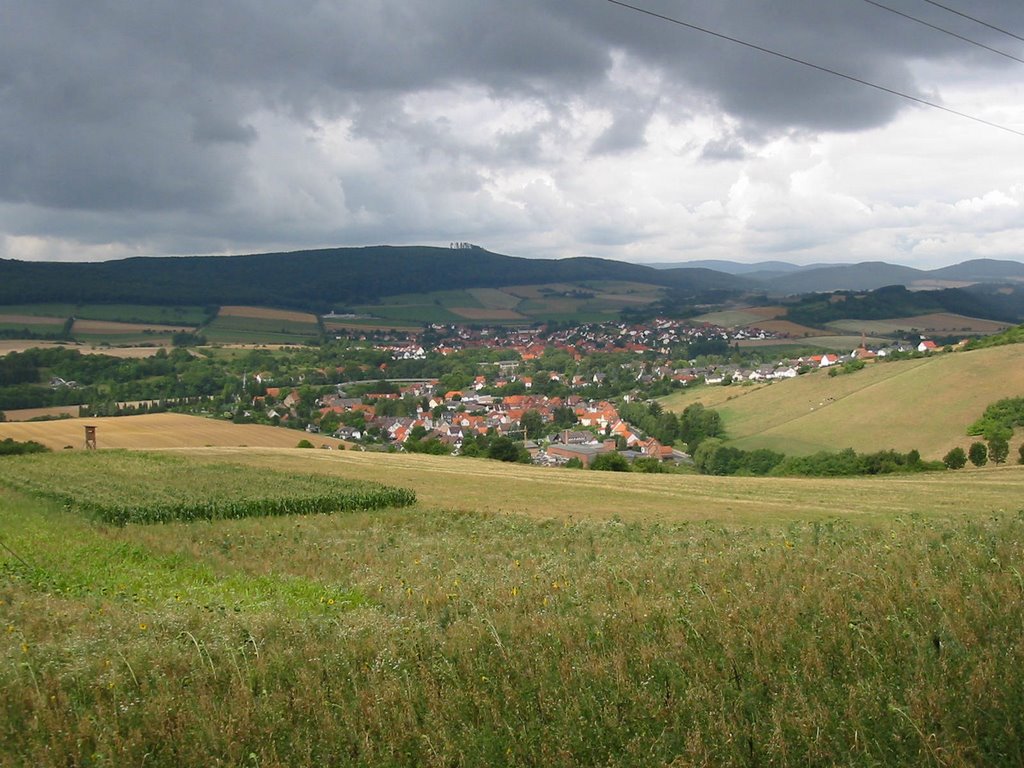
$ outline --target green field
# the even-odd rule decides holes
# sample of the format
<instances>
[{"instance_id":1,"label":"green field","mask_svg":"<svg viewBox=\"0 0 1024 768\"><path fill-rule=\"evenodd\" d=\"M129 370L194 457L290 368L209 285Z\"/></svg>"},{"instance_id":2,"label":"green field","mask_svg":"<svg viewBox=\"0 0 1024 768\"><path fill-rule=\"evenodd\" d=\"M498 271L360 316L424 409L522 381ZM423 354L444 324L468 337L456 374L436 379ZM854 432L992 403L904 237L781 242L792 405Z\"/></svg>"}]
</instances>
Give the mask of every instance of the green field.
<instances>
[{"instance_id":1,"label":"green field","mask_svg":"<svg viewBox=\"0 0 1024 768\"><path fill-rule=\"evenodd\" d=\"M319 327L314 323L307 323L284 319L251 317L232 315L219 315L211 322L199 330L211 343L301 343L319 335Z\"/></svg>"},{"instance_id":2,"label":"green field","mask_svg":"<svg viewBox=\"0 0 1024 768\"><path fill-rule=\"evenodd\" d=\"M18 314L66 318L72 316L82 319L132 323L198 326L208 318L203 307L195 306L163 306L116 304L104 305L42 304L29 304L27 305L0 305L0 314Z\"/></svg>"},{"instance_id":3,"label":"green field","mask_svg":"<svg viewBox=\"0 0 1024 768\"><path fill-rule=\"evenodd\" d=\"M622 309L645 304L659 299L664 293L662 288L643 284L606 281L589 281L576 284L557 284L484 288L391 296L382 298L378 304L355 306L354 311L385 320L410 322L477 323L517 324L526 321L552 320L581 323L616 321Z\"/></svg>"},{"instance_id":4,"label":"green field","mask_svg":"<svg viewBox=\"0 0 1024 768\"><path fill-rule=\"evenodd\" d=\"M49 335L61 333L62 328L62 324L19 322L14 323L6 322L0 322L0 332L7 332L22 333L26 331L32 334Z\"/></svg>"},{"instance_id":5,"label":"green field","mask_svg":"<svg viewBox=\"0 0 1024 768\"><path fill-rule=\"evenodd\" d=\"M989 320L985 320L948 313L933 314L884 320L841 320L828 323L827 327L842 332L863 332L871 334L891 335L902 332L910 332L940 335L944 336L961 334L967 336L993 334L1005 329L1007 324Z\"/></svg>"},{"instance_id":6,"label":"green field","mask_svg":"<svg viewBox=\"0 0 1024 768\"><path fill-rule=\"evenodd\" d=\"M846 353L861 346L862 342L866 341L868 345L883 345L890 342L882 337L869 337L865 339L859 335L830 335L824 336L798 337L787 339L743 340L737 342L741 348L756 348L766 350L775 350L782 354L792 355L794 348L802 348L815 349L819 351L840 352Z\"/></svg>"},{"instance_id":7,"label":"green field","mask_svg":"<svg viewBox=\"0 0 1024 768\"><path fill-rule=\"evenodd\" d=\"M321 451L218 450L187 452L238 487L256 481L266 466L325 477L412 479L420 503L406 510L116 527L96 524L50 500L0 489L0 651L1 764L120 766L467 765L620 766L655 765L1016 765L1024 761L1024 633L1020 620L1024 519L1018 492L1024 468L1010 467L922 477L829 481L636 476L510 466L481 460ZM143 493L150 479L144 460L123 472ZM65 456L49 456L54 479L70 483Z\"/></svg>"},{"instance_id":8,"label":"green field","mask_svg":"<svg viewBox=\"0 0 1024 768\"><path fill-rule=\"evenodd\" d=\"M662 401L668 409L680 411L691 402L705 400L720 411L729 436L740 449L768 448L796 455L851 447L861 452L892 448L902 451L917 449L925 459L941 458L952 446L966 447L973 440L964 431L994 400L1024 394L1024 346L1011 345L970 352L962 352L904 361L869 364L864 370L832 378L822 371L760 387L703 388L683 392Z\"/></svg>"}]
</instances>

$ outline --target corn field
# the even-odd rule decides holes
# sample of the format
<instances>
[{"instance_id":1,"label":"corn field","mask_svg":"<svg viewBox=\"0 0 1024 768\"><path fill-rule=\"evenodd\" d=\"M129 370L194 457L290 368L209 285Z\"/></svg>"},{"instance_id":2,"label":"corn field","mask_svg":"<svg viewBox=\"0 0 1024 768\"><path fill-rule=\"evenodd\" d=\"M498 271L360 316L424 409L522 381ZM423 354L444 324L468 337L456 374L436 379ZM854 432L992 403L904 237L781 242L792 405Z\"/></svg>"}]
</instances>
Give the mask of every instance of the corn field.
<instances>
[{"instance_id":1,"label":"corn field","mask_svg":"<svg viewBox=\"0 0 1024 768\"><path fill-rule=\"evenodd\" d=\"M0 484L35 496L56 500L72 510L112 525L143 524L304 514L325 514L406 506L416 503L414 491L379 484L312 475L303 475L224 464L212 465L198 463L179 456L115 451L51 455L46 461L8 460Z\"/></svg>"}]
</instances>

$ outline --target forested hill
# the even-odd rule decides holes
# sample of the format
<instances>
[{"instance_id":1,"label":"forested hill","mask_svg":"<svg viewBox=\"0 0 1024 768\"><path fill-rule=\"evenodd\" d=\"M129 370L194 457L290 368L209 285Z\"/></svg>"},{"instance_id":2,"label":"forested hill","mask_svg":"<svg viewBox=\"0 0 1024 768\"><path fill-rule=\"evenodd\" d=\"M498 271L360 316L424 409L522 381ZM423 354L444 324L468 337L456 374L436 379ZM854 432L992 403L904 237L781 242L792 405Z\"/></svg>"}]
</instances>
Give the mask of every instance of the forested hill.
<instances>
[{"instance_id":1,"label":"forested hill","mask_svg":"<svg viewBox=\"0 0 1024 768\"><path fill-rule=\"evenodd\" d=\"M374 300L382 296L453 289L590 280L620 280L660 285L685 291L742 290L751 286L747 279L702 268L660 270L634 264L594 258L530 259L501 255L478 248L455 249L415 246L376 246L234 256L150 257L95 263L46 263L0 260L0 305L38 302L179 304L196 305L244 304L321 310Z\"/></svg>"}]
</instances>

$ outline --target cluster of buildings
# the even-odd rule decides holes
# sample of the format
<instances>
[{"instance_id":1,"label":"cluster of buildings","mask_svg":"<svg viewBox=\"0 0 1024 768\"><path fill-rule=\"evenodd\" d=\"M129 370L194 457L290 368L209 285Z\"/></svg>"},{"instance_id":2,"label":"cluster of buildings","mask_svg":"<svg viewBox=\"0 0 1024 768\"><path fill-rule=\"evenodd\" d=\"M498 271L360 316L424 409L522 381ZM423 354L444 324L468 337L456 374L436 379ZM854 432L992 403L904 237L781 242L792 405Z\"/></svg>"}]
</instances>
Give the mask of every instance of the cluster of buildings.
<instances>
[{"instance_id":1,"label":"cluster of buildings","mask_svg":"<svg viewBox=\"0 0 1024 768\"><path fill-rule=\"evenodd\" d=\"M589 354L612 351L671 354L674 348L697 341L720 341L729 344L747 340L765 340L786 337L774 332L752 327L730 329L706 323L698 324L680 320L658 319L649 324L640 325L621 323L588 324L557 330L492 327L478 328L437 324L430 326L426 332L439 339L436 345L423 345L421 334L399 339L376 333L376 341L364 335L360 339L373 341L375 348L390 353L393 359L423 359L431 350L446 355L473 348L506 349L517 354L524 361L537 359L548 349L564 351L577 360Z\"/></svg>"}]
</instances>

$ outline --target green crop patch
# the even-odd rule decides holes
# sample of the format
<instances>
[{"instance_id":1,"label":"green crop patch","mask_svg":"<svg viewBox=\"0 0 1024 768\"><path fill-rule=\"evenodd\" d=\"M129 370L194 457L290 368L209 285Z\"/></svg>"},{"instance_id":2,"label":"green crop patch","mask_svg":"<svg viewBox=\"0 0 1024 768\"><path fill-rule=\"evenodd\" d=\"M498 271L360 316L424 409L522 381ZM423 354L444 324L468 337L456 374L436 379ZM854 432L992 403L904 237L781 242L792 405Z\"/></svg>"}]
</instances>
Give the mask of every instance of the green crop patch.
<instances>
[{"instance_id":1,"label":"green crop patch","mask_svg":"<svg viewBox=\"0 0 1024 768\"><path fill-rule=\"evenodd\" d=\"M113 525L241 518L301 514L324 514L405 506L416 503L414 491L372 483L254 469L230 464L200 464L182 457L132 452L105 451L101 452L52 455L42 462L31 456L8 459L4 465L10 469L0 481L10 488L61 502L69 508Z\"/></svg>"}]
</instances>

